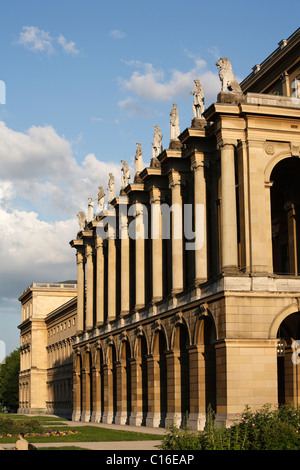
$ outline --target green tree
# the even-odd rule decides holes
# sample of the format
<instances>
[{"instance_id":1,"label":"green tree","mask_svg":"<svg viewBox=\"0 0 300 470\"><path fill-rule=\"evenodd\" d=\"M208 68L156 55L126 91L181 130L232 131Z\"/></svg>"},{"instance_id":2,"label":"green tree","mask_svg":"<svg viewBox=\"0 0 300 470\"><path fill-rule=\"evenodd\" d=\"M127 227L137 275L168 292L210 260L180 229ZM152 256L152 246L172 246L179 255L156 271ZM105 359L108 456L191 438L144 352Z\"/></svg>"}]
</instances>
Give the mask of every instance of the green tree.
<instances>
[{"instance_id":1,"label":"green tree","mask_svg":"<svg viewBox=\"0 0 300 470\"><path fill-rule=\"evenodd\" d=\"M16 348L10 355L5 358L5 363L0 365L0 403L4 406L12 408L17 408L19 403L19 382L20 360L20 350Z\"/></svg>"}]
</instances>

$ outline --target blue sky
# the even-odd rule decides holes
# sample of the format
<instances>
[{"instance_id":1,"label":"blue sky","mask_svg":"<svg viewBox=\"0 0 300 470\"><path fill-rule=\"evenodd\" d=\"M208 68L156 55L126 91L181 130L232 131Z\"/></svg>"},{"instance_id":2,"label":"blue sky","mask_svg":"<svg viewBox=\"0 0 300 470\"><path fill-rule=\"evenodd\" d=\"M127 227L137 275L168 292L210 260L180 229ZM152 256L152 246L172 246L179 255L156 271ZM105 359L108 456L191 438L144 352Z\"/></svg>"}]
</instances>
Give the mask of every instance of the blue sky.
<instances>
[{"instance_id":1,"label":"blue sky","mask_svg":"<svg viewBox=\"0 0 300 470\"><path fill-rule=\"evenodd\" d=\"M0 59L0 79L6 84L6 104L0 104L0 221L1 228L0 303L0 340L5 342L7 354L19 345L20 306L17 297L33 282L50 282L76 278L75 252L69 247L69 241L76 236L78 210L87 211L88 196L96 200L99 184L107 189L108 173L113 172L119 186L121 175L121 160L125 159L132 167L137 141L142 143L144 166L150 163L154 125L158 124L163 134L163 145L167 148L169 141L169 115L173 102L178 104L181 131L189 126L193 116L191 91L194 86L193 80L198 77L204 87L206 108L215 100L220 86L215 62L221 57L229 57L236 77L241 80L251 73L253 66L261 62L276 49L279 41L288 37L299 27L299 0L287 0L282 8L282 2L265 0L248 3L234 0L207 2L156 0L151 2L131 0L104 1L100 0L1 0Z\"/></svg>"}]
</instances>

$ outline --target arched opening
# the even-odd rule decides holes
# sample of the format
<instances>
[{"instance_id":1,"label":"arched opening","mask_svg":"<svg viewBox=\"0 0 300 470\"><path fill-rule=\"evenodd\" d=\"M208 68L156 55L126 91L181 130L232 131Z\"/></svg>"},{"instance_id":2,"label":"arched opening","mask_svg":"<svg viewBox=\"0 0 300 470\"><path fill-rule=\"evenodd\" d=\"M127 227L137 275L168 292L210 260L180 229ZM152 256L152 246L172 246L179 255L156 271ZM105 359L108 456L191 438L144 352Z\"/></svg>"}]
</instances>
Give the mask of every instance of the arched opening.
<instances>
[{"instance_id":1,"label":"arched opening","mask_svg":"<svg viewBox=\"0 0 300 470\"><path fill-rule=\"evenodd\" d=\"M270 179L273 183L271 189L271 206L272 228L273 256L273 271L277 274L284 274L299 275L300 269L300 227L300 194L299 187L300 165L300 159L296 157L291 157L280 161L273 169Z\"/></svg>"},{"instance_id":2,"label":"arched opening","mask_svg":"<svg viewBox=\"0 0 300 470\"><path fill-rule=\"evenodd\" d=\"M122 375L122 379L121 381L122 385L122 389L121 391L122 395L122 399L124 410L127 415L125 424L128 424L132 408L131 405L131 366L130 364L131 354L129 342L127 340L123 342L122 347L122 351L120 359L121 361L121 367L123 363L124 371L121 371Z\"/></svg>"},{"instance_id":3,"label":"arched opening","mask_svg":"<svg viewBox=\"0 0 300 470\"><path fill-rule=\"evenodd\" d=\"M108 414L109 418L113 423L115 418L117 409L117 395L116 372L116 349L114 344L110 344L108 349L107 364L107 380L105 388L105 409Z\"/></svg>"},{"instance_id":4,"label":"arched opening","mask_svg":"<svg viewBox=\"0 0 300 470\"><path fill-rule=\"evenodd\" d=\"M102 348L97 351L97 365L99 368L99 376L100 384L99 389L97 388L99 394L96 398L97 402L99 399L99 401L100 423L101 421L103 416L104 408L104 373L103 362L104 364L103 357L103 353Z\"/></svg>"},{"instance_id":5,"label":"arched opening","mask_svg":"<svg viewBox=\"0 0 300 470\"><path fill-rule=\"evenodd\" d=\"M76 402L77 408L76 412L77 410L81 414L83 407L83 391L82 370L83 367L82 362L82 358L80 353L76 357L76 371L78 372L78 376L76 377L78 381L75 385L76 396L74 401Z\"/></svg>"},{"instance_id":6,"label":"arched opening","mask_svg":"<svg viewBox=\"0 0 300 470\"><path fill-rule=\"evenodd\" d=\"M166 354L165 354L167 347L166 339L164 333L159 329L156 334L154 345L154 354L158 356L158 360L157 362L158 368L157 375L155 371L155 375L158 379L157 384L157 388L160 388L157 391L157 399L159 400L160 420L160 426L164 427L167 411L167 371Z\"/></svg>"},{"instance_id":7,"label":"arched opening","mask_svg":"<svg viewBox=\"0 0 300 470\"><path fill-rule=\"evenodd\" d=\"M205 318L204 322L204 326L205 366L205 372L206 394L206 410L210 406L214 412L216 410L216 356L215 347L213 343L216 339L216 333L215 326L211 318Z\"/></svg>"},{"instance_id":8,"label":"arched opening","mask_svg":"<svg viewBox=\"0 0 300 470\"><path fill-rule=\"evenodd\" d=\"M199 383L198 386L201 390L200 409L201 413L206 413L210 407L212 411L216 412L216 352L214 343L217 337L216 332L215 323L211 316L206 314L199 318L196 330L195 343L198 349L198 364L199 374L198 379Z\"/></svg>"},{"instance_id":9,"label":"arched opening","mask_svg":"<svg viewBox=\"0 0 300 470\"><path fill-rule=\"evenodd\" d=\"M86 357L87 363L87 375L86 379L87 381L87 385L86 389L88 394L86 398L87 402L87 408L90 412L90 416L92 415L93 409L93 383L92 362L92 357L90 352L87 352L87 359Z\"/></svg>"},{"instance_id":10,"label":"arched opening","mask_svg":"<svg viewBox=\"0 0 300 470\"><path fill-rule=\"evenodd\" d=\"M138 376L140 380L141 389L142 405L142 420L141 424L145 426L148 410L148 379L147 356L148 352L147 347L147 343L144 335L138 337L137 349L136 354L136 359L138 360L140 369Z\"/></svg>"},{"instance_id":11,"label":"arched opening","mask_svg":"<svg viewBox=\"0 0 300 470\"><path fill-rule=\"evenodd\" d=\"M298 353L297 347L300 348L300 340L298 344L297 342L300 338L300 311L289 315L283 320L278 329L277 336L279 340L277 349L278 395L278 404L287 404L293 402L297 407L300 403L300 371L299 367L300 357Z\"/></svg>"},{"instance_id":12,"label":"arched opening","mask_svg":"<svg viewBox=\"0 0 300 470\"><path fill-rule=\"evenodd\" d=\"M177 385L180 398L180 408L182 420L182 424L184 424L190 412L190 381L188 348L189 344L189 340L187 328L185 324L180 323L176 326L173 349L174 349L174 353L178 352L178 365L179 369L177 377L178 383L174 386L176 387Z\"/></svg>"}]
</instances>

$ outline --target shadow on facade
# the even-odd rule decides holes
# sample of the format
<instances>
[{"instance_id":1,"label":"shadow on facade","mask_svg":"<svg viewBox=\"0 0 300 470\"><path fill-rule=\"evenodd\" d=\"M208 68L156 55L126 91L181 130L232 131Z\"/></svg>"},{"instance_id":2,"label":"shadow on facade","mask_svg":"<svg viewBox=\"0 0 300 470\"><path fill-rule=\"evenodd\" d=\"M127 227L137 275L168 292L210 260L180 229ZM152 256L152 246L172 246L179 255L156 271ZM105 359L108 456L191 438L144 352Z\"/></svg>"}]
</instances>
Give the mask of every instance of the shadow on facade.
<instances>
[{"instance_id":1,"label":"shadow on facade","mask_svg":"<svg viewBox=\"0 0 300 470\"><path fill-rule=\"evenodd\" d=\"M67 360L63 362L57 361L54 363L52 368L48 370L48 378L47 382L48 396L48 400L46 404L47 414L52 414L66 418L71 420L73 405L73 365L71 360Z\"/></svg>"},{"instance_id":2,"label":"shadow on facade","mask_svg":"<svg viewBox=\"0 0 300 470\"><path fill-rule=\"evenodd\" d=\"M200 344L192 345L186 322L175 324L169 339L162 326L154 332L150 345L146 335L142 332L133 340L125 334L117 345L112 337L103 342L81 348L75 349L73 388L74 394L73 419L84 421L157 427L165 427L173 423L181 427L188 424L189 415L207 412L208 407L216 409L216 360L214 342L216 336L213 322L206 316L197 330L196 337Z\"/></svg>"}]
</instances>

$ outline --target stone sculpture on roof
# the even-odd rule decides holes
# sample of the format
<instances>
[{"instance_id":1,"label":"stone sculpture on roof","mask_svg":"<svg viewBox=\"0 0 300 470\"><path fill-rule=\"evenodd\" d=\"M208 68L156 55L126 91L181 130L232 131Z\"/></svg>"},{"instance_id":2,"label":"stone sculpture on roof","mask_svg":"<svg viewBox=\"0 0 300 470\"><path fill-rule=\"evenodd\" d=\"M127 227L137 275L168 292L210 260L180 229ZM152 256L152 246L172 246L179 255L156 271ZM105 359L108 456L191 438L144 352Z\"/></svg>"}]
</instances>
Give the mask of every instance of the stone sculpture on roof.
<instances>
[{"instance_id":1,"label":"stone sculpture on roof","mask_svg":"<svg viewBox=\"0 0 300 470\"><path fill-rule=\"evenodd\" d=\"M92 199L93 198L88 198L89 203L88 204L88 212L87 221L88 223L93 221L94 219L94 203Z\"/></svg>"},{"instance_id":2,"label":"stone sculpture on roof","mask_svg":"<svg viewBox=\"0 0 300 470\"><path fill-rule=\"evenodd\" d=\"M154 128L155 128L155 132L154 132L152 148L153 152L153 157L157 157L160 153L162 153L163 148L162 145L162 140L163 136L161 130L160 130L158 125L155 125Z\"/></svg>"},{"instance_id":3,"label":"stone sculpture on roof","mask_svg":"<svg viewBox=\"0 0 300 470\"><path fill-rule=\"evenodd\" d=\"M142 151L141 143L138 142L136 145L137 145L137 149L136 151L134 163L135 169L135 173L134 182L137 183L141 181L140 174L143 170L143 161L142 157L143 149Z\"/></svg>"},{"instance_id":4,"label":"stone sculpture on roof","mask_svg":"<svg viewBox=\"0 0 300 470\"><path fill-rule=\"evenodd\" d=\"M102 186L99 186L98 189L99 189L98 196L98 212L102 212L104 208L104 198L105 194Z\"/></svg>"},{"instance_id":5,"label":"stone sculpture on roof","mask_svg":"<svg viewBox=\"0 0 300 470\"><path fill-rule=\"evenodd\" d=\"M194 118L202 118L202 115L205 109L204 100L204 94L203 87L200 83L200 79L196 79L194 80L195 86L195 88L189 93L194 96L193 107Z\"/></svg>"},{"instance_id":6,"label":"stone sculpture on roof","mask_svg":"<svg viewBox=\"0 0 300 470\"><path fill-rule=\"evenodd\" d=\"M112 201L115 197L115 181L114 177L112 173L109 173L108 191L108 204L111 204Z\"/></svg>"},{"instance_id":7,"label":"stone sculpture on roof","mask_svg":"<svg viewBox=\"0 0 300 470\"><path fill-rule=\"evenodd\" d=\"M179 115L177 105L176 103L173 103L173 107L170 112L170 141L179 141L179 139L178 137L180 133L179 119Z\"/></svg>"},{"instance_id":8,"label":"stone sculpture on roof","mask_svg":"<svg viewBox=\"0 0 300 470\"><path fill-rule=\"evenodd\" d=\"M229 59L227 58L220 58L216 64L219 70L219 77L221 81L221 92L226 92L227 90L234 93L242 93L240 86L236 80L234 76L231 63Z\"/></svg>"},{"instance_id":9,"label":"stone sculpture on roof","mask_svg":"<svg viewBox=\"0 0 300 470\"><path fill-rule=\"evenodd\" d=\"M123 190L128 186L130 177L129 166L129 165L125 160L121 160L121 162L123 165L121 171L122 171L121 184L122 190Z\"/></svg>"},{"instance_id":10,"label":"stone sculpture on roof","mask_svg":"<svg viewBox=\"0 0 300 470\"><path fill-rule=\"evenodd\" d=\"M85 229L86 221L86 216L84 212L82 211L78 212L77 214L79 225L79 232L84 230Z\"/></svg>"}]
</instances>

